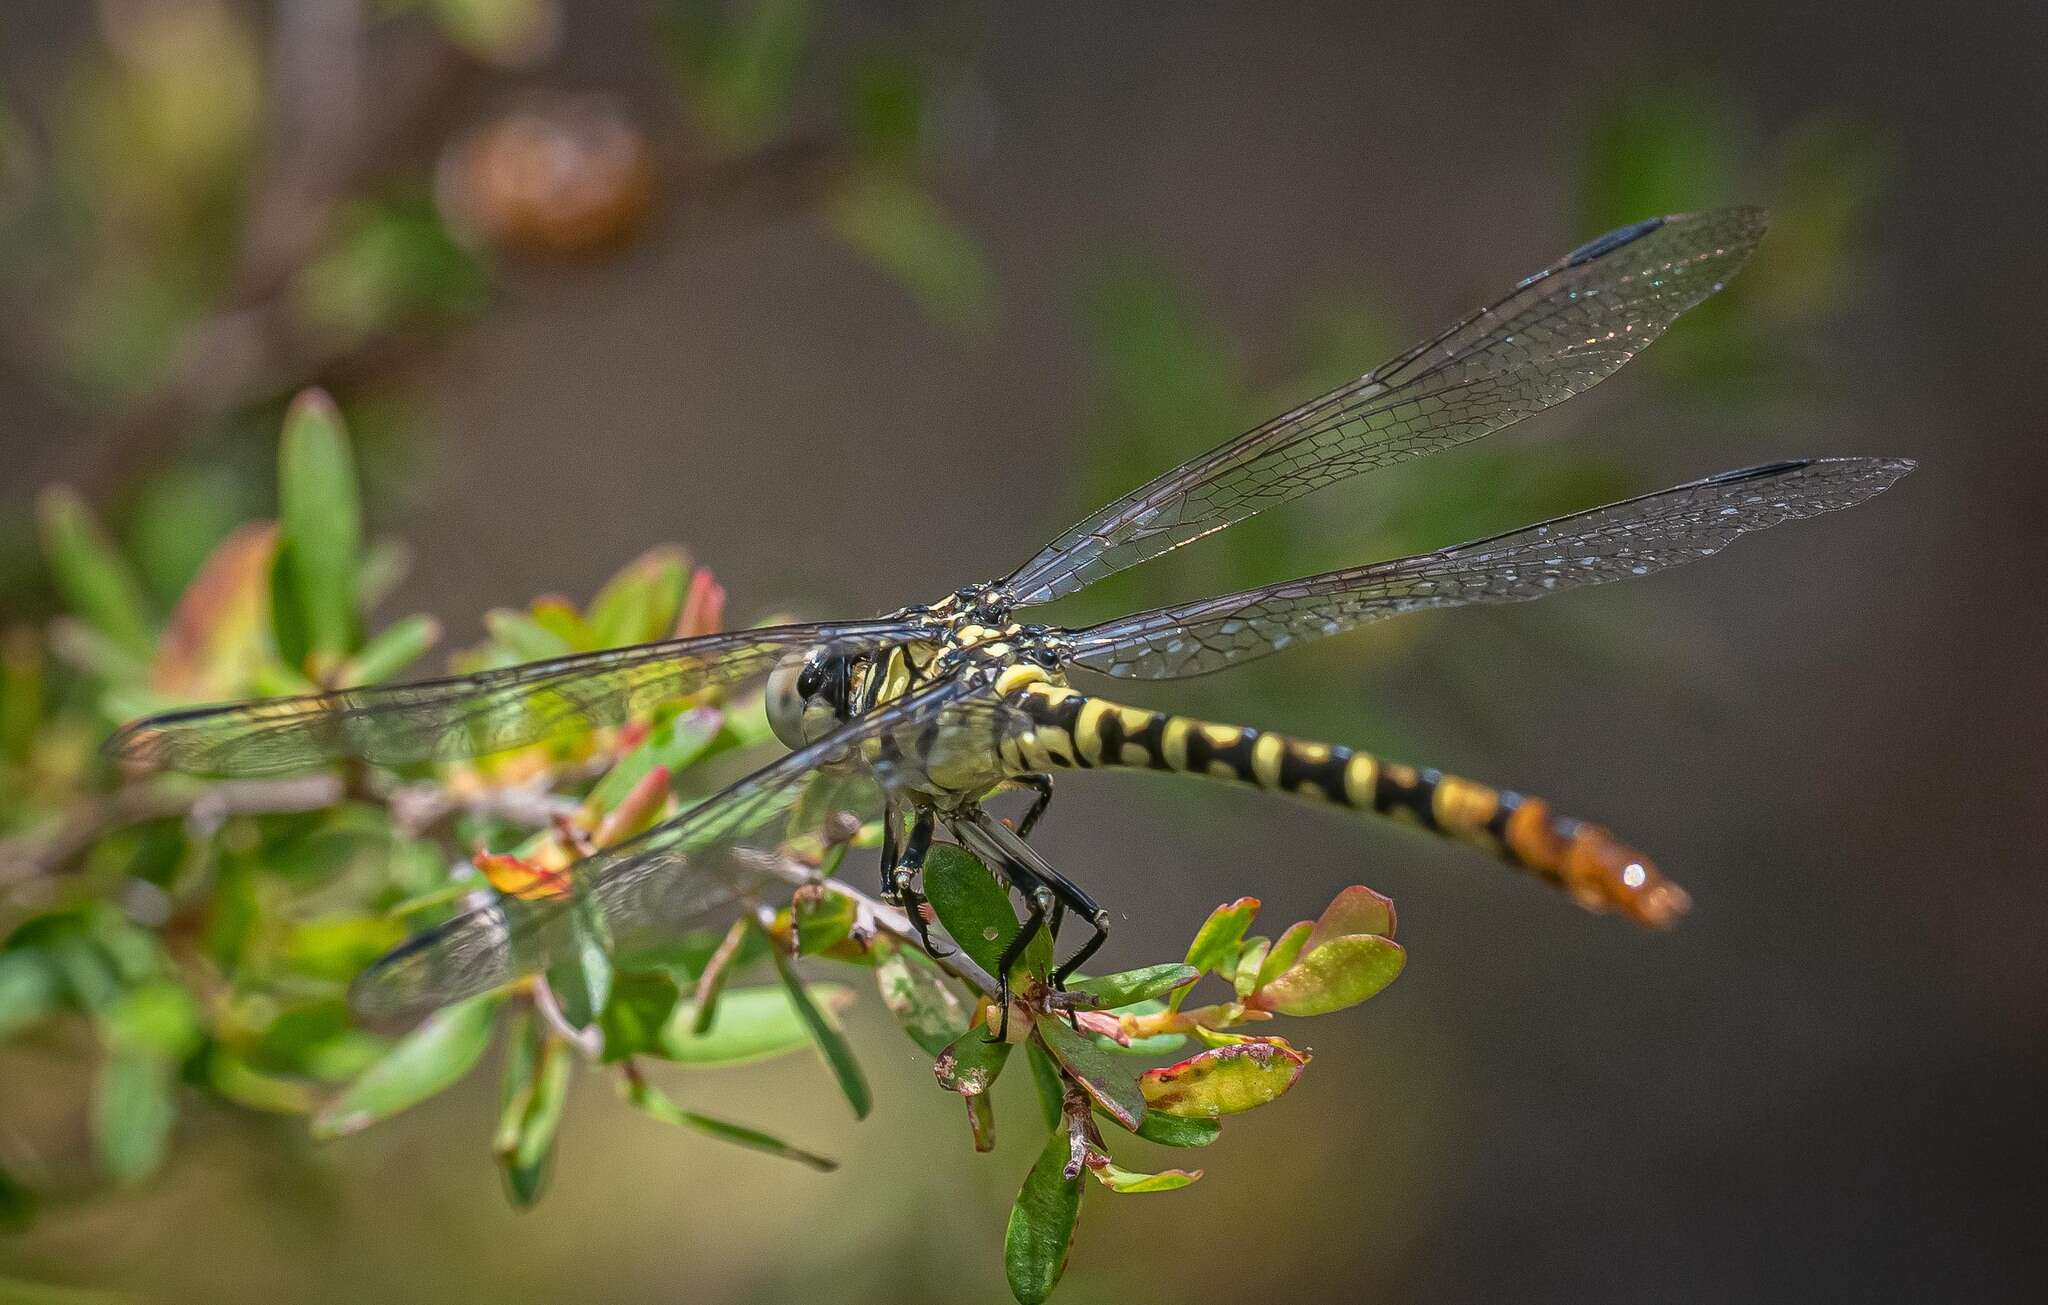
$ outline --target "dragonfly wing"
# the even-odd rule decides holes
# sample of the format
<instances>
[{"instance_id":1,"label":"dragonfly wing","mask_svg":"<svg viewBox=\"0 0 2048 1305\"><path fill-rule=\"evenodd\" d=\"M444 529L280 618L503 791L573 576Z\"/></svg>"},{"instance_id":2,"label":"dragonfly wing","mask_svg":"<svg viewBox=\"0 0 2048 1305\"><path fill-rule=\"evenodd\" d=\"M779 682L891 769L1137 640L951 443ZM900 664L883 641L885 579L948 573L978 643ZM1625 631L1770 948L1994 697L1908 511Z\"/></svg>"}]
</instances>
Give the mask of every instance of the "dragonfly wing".
<instances>
[{"instance_id":1,"label":"dragonfly wing","mask_svg":"<svg viewBox=\"0 0 2048 1305\"><path fill-rule=\"evenodd\" d=\"M352 989L351 1002L365 1015L417 1014L545 970L578 946L576 912L594 909L616 948L668 936L739 897L786 881L785 844L794 836L814 832L835 809L866 819L880 813L882 792L913 781L888 760L867 758L865 746L888 735L911 751L934 723L971 707L972 685L955 680L941 682L876 710L756 771L675 818L574 865L564 894L540 901L501 897L399 947L363 973Z\"/></svg>"},{"instance_id":2,"label":"dragonfly wing","mask_svg":"<svg viewBox=\"0 0 2048 1305\"><path fill-rule=\"evenodd\" d=\"M767 627L575 655L455 677L175 711L129 724L111 738L106 751L126 763L232 778L279 774L351 757L389 766L479 756L623 722L667 701L709 688L731 686L768 672L783 656L818 644L839 644L853 650L898 642L917 629L899 621L873 621Z\"/></svg>"},{"instance_id":3,"label":"dragonfly wing","mask_svg":"<svg viewBox=\"0 0 2048 1305\"><path fill-rule=\"evenodd\" d=\"M1573 588L1648 574L1715 554L1741 535L1853 505L1886 489L1915 466L1905 459L1841 458L1781 462L1723 474L1443 550L1119 618L1072 634L1073 663L1114 677L1156 679L1204 674L1302 642L1412 610L1531 600Z\"/></svg>"},{"instance_id":4,"label":"dragonfly wing","mask_svg":"<svg viewBox=\"0 0 2048 1305\"><path fill-rule=\"evenodd\" d=\"M1259 512L1347 477L1480 438L1566 399L1605 378L1658 336L1676 317L1715 291L1745 261L1764 231L1764 215L1758 209L1736 208L1647 220L1604 235L1522 281L1496 302L1366 374L1154 479L1072 528L1012 575L1005 585L1020 606L1044 603Z\"/></svg>"}]
</instances>

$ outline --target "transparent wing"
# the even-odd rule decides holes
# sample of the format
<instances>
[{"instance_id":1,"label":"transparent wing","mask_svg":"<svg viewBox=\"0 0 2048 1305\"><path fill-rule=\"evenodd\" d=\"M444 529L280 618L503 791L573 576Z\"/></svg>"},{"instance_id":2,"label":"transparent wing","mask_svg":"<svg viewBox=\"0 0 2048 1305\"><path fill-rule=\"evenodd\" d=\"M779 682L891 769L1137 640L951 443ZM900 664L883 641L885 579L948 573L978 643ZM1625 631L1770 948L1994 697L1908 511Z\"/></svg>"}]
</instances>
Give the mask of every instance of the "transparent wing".
<instances>
[{"instance_id":1,"label":"transparent wing","mask_svg":"<svg viewBox=\"0 0 2048 1305\"><path fill-rule=\"evenodd\" d=\"M864 820L880 813L883 793L918 782L931 740L959 728L993 736L993 721L1008 709L963 680L935 684L877 710L747 776L689 811L573 866L564 895L539 902L501 897L399 947L362 974L351 991L351 1002L366 1015L414 1014L538 973L574 952L578 911L594 910L617 949L671 936L696 919L742 895L786 882L789 871L783 847L792 836L816 832L832 811L845 810Z\"/></svg>"},{"instance_id":2,"label":"transparent wing","mask_svg":"<svg viewBox=\"0 0 2048 1305\"><path fill-rule=\"evenodd\" d=\"M1783 462L1735 471L1443 550L1129 616L1074 633L1073 663L1121 678L1174 678L1207 673L1299 643L1416 609L1524 601L1578 587L1645 575L1718 553L1740 535L1854 505L1886 489L1915 466L1905 459L1843 458Z\"/></svg>"},{"instance_id":3,"label":"transparent wing","mask_svg":"<svg viewBox=\"0 0 2048 1305\"><path fill-rule=\"evenodd\" d=\"M1069 530L1011 576L1005 585L1020 606L1045 603L1263 510L1347 477L1479 438L1568 398L1608 376L1659 335L1677 316L1711 294L1745 261L1764 231L1764 213L1754 208L1736 208L1648 220L1604 235L1521 282L1501 299L1365 375L1139 487Z\"/></svg>"},{"instance_id":4,"label":"transparent wing","mask_svg":"<svg viewBox=\"0 0 2048 1305\"><path fill-rule=\"evenodd\" d=\"M113 758L150 767L230 777L272 775L349 757L389 765L480 756L625 721L669 700L712 687L729 686L768 672L784 654L819 644L843 645L850 650L893 643L915 633L915 627L894 620L766 627L563 657L457 677L175 711L131 723L109 739L106 750Z\"/></svg>"}]
</instances>

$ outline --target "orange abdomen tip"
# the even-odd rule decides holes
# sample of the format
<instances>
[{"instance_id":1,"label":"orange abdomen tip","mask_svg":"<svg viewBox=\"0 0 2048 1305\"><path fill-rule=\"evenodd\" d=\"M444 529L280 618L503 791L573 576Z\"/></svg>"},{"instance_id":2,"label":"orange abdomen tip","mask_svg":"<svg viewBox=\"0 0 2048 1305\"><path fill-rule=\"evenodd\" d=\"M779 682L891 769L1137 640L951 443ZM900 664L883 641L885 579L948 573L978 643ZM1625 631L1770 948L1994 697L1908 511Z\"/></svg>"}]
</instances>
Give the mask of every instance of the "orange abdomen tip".
<instances>
[{"instance_id":1,"label":"orange abdomen tip","mask_svg":"<svg viewBox=\"0 0 2048 1305\"><path fill-rule=\"evenodd\" d=\"M1567 891L1590 909L1616 911L1645 926L1662 928L1674 924L1691 906L1690 896L1676 883L1662 874L1646 856L1614 838L1609 832L1595 825L1581 825L1570 841L1560 876Z\"/></svg>"}]
</instances>

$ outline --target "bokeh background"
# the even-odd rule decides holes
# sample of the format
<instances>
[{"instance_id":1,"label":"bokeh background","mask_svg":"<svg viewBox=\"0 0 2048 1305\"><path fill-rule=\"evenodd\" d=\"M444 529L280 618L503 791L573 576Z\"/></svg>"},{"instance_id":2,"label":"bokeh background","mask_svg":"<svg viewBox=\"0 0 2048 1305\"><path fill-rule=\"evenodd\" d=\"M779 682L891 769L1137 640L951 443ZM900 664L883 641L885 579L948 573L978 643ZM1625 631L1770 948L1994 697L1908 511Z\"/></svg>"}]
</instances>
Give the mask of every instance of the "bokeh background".
<instances>
[{"instance_id":1,"label":"bokeh background","mask_svg":"<svg viewBox=\"0 0 2048 1305\"><path fill-rule=\"evenodd\" d=\"M588 4L566 0L12 0L0 14L0 596L9 624L32 629L54 606L34 538L37 487L71 483L170 596L233 522L266 512L278 414L299 385L328 385L351 418L374 526L411 549L389 611L431 611L465 645L485 609L590 589L651 543L679 542L729 586L735 614L862 615L998 573L1106 496L1387 355L1596 232L1654 212L1762 201L1778 220L1751 269L1607 387L1485 444L1354 483L1176 554L1072 605L1075 618L1437 544L1714 471L1793 454L1908 454L1920 473L1859 511L1748 541L1711 565L1530 607L1425 615L1217 679L1133 695L1334 739L1542 792L1649 847L1698 899L1675 934L1641 937L1428 840L1232 792L1111 775L1065 782L1042 846L1119 911L1108 966L1167 958L1216 902L1251 892L1287 921L1361 880L1398 900L1410 967L1385 997L1313 1028L1316 1062L1289 1099L1230 1128L1188 1191L1089 1201L1062 1299L2035 1300L2048 1276L2039 1224L2048 804L2041 799L2040 301L2048 19L2038 5L1701 4L1592 11L1540 5ZM808 1058L691 1078L688 1094L845 1161L826 1177L661 1130L596 1091L574 1100L552 1192L531 1214L507 1210L488 1156L489 1076L362 1136L316 1149L299 1120L193 1100L163 1168L132 1191L61 1196L0 1245L0 1296L49 1300L997 1300L1003 1215L1032 1151L1021 1084L996 1154L974 1155L922 1057L868 1000L852 1023L881 1103L858 1128ZM6 1160L70 1139L86 1080L60 1039L0 1057Z\"/></svg>"}]
</instances>

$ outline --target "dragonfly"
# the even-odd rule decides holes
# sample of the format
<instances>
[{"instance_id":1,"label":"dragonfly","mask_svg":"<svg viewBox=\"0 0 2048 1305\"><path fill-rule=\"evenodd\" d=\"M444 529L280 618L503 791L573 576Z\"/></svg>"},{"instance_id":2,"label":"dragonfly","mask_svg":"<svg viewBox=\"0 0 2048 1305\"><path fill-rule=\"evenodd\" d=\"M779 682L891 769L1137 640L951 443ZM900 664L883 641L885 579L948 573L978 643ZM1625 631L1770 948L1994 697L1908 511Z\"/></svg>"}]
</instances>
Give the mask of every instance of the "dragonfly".
<instances>
[{"instance_id":1,"label":"dragonfly","mask_svg":"<svg viewBox=\"0 0 2048 1305\"><path fill-rule=\"evenodd\" d=\"M941 827L1006 880L1028 912L994 974L1007 1013L1011 967L1038 933L1079 918L1091 933L1047 977L1055 990L1106 941L1111 914L1029 843L1061 772L1122 768L1203 776L1407 823L1483 851L1556 887L1582 906L1658 927L1676 920L1690 899L1652 860L1601 825L1564 814L1541 798L1344 746L1123 704L1069 684L1069 671L1134 681L1200 676L1412 611L1525 601L1668 569L1717 553L1741 536L1864 502L1913 469L1903 457L1797 458L1730 471L1462 544L1068 628L1019 618L1091 584L1320 488L1485 437L1600 383L1725 282L1750 256L1766 228L1762 211L1745 207L1653 218L1606 233L1515 284L1499 298L1368 372L1157 477L1081 520L1007 575L871 620L784 624L569 656L461 676L176 711L129 724L108 743L112 754L134 765L232 777L272 775L347 759L395 767L475 757L626 723L681 699L759 689L769 726L787 752L642 834L583 858L547 894L501 894L402 945L363 974L352 996L363 1011L423 1011L542 972L578 946L577 912L594 909L611 937L656 937L760 890L797 826L821 810L819 795L880 813L882 890L936 953L919 878ZM984 803L1003 791L1031 796L1015 824L991 816Z\"/></svg>"}]
</instances>

